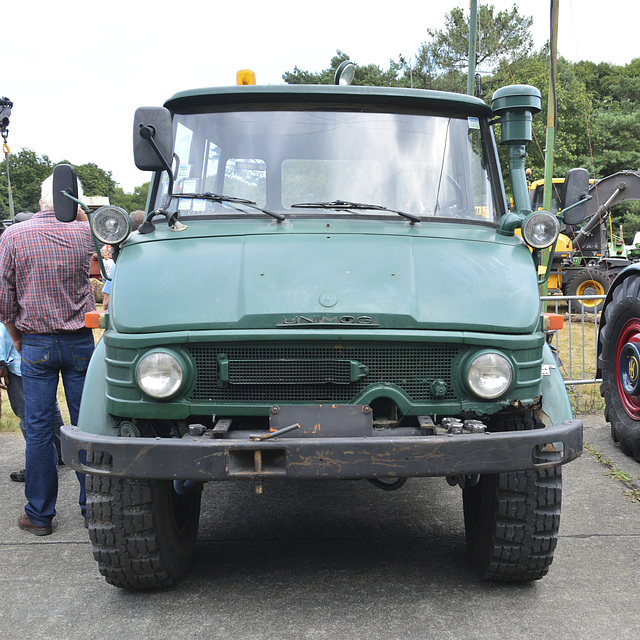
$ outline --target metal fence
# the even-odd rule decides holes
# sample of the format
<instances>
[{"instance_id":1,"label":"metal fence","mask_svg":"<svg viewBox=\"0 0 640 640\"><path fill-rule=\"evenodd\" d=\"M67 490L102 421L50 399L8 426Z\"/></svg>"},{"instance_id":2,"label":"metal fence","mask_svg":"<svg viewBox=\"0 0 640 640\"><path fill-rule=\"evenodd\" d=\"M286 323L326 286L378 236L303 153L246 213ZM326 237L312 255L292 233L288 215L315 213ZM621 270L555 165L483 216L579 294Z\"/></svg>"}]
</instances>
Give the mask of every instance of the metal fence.
<instances>
[{"instance_id":1,"label":"metal fence","mask_svg":"<svg viewBox=\"0 0 640 640\"><path fill-rule=\"evenodd\" d=\"M596 377L597 364L596 360L599 323L599 314L585 312L578 301L593 301L604 300L606 296L553 296L541 296L541 301L546 302L548 312L559 313L565 317L563 332L566 337L561 346L559 331L555 336L553 342L562 363L561 371L566 385L580 385L601 383L601 379ZM591 355L590 345L594 349ZM580 330L576 332L576 325Z\"/></svg>"}]
</instances>

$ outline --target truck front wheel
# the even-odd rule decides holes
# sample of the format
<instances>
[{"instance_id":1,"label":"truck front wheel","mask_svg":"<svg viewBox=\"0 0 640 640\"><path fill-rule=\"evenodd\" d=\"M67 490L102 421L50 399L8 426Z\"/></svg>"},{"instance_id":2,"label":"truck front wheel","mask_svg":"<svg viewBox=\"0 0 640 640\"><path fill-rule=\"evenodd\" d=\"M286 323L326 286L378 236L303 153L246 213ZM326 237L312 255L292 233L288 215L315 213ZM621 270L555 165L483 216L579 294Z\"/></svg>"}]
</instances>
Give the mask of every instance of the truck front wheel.
<instances>
[{"instance_id":1,"label":"truck front wheel","mask_svg":"<svg viewBox=\"0 0 640 640\"><path fill-rule=\"evenodd\" d=\"M176 494L171 481L132 479L120 479L90 475L86 477L87 492L87 516L94 557L98 561L100 571L108 583L121 588L133 590L147 590L173 586L186 571L194 553L200 513L201 484L185 495ZM96 457L104 454L88 454Z\"/></svg>"},{"instance_id":2,"label":"truck front wheel","mask_svg":"<svg viewBox=\"0 0 640 640\"><path fill-rule=\"evenodd\" d=\"M546 575L551 564L558 537L561 503L561 467L557 466L549 469L482 475L477 484L463 489L463 504L467 547L474 566L485 579L508 582L537 580ZM516 429L541 427L528 412L521 418L510 419ZM558 455L549 451L548 456Z\"/></svg>"},{"instance_id":3,"label":"truck front wheel","mask_svg":"<svg viewBox=\"0 0 640 640\"><path fill-rule=\"evenodd\" d=\"M615 290L611 300L605 309L604 318L599 337L600 343L599 364L602 374L601 394L604 398L606 407L605 412L607 421L611 423L611 431L614 441L619 442L623 452L640 462L640 373L638 366L640 359L640 277L627 277Z\"/></svg>"}]
</instances>

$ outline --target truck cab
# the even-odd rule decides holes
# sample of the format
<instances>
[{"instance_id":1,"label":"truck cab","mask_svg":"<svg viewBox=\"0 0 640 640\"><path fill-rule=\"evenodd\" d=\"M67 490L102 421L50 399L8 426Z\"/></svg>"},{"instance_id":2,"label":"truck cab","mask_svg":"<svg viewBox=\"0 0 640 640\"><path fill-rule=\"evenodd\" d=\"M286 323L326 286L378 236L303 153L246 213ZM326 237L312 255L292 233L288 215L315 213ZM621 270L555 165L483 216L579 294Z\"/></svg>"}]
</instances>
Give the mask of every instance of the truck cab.
<instances>
[{"instance_id":1,"label":"truck cab","mask_svg":"<svg viewBox=\"0 0 640 640\"><path fill-rule=\"evenodd\" d=\"M202 487L209 481L252 481L257 492L268 491L270 479L363 479L386 489L399 489L409 477L441 476L462 489L468 550L475 566L488 580L536 580L547 573L556 543L560 511L561 467L582 452L582 422L573 418L565 387L547 342L538 289L539 252L558 238L557 216L530 210L523 153L541 97L536 88L518 85L495 92L492 108L476 97L422 90L342 86L247 86L194 89L176 94L161 107L139 108L134 119L134 151L137 167L153 172L144 224L130 235L126 212L113 209L92 215L91 226L114 251L115 267L109 310L99 321L105 330L88 371L78 425L62 427L65 462L87 475L89 532L101 571L109 583L132 590L174 585L187 568L195 547ZM510 146L509 168L516 210L509 213L491 124L497 117L501 124L501 143ZM523 514L506 528L501 523L504 509Z\"/></svg>"}]
</instances>

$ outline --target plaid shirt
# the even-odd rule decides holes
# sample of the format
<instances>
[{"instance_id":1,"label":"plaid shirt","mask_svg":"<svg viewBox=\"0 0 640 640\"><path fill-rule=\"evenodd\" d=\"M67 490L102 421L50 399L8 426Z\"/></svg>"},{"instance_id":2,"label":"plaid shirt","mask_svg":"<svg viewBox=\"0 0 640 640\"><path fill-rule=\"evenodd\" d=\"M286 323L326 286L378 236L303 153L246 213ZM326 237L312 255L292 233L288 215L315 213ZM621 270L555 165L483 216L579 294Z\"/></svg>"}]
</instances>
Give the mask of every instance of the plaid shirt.
<instances>
[{"instance_id":1,"label":"plaid shirt","mask_svg":"<svg viewBox=\"0 0 640 640\"><path fill-rule=\"evenodd\" d=\"M84 313L96 310L90 275L90 261L95 249L88 223L78 221L67 223L56 220L53 210L46 210L35 214L29 221L11 225L0 237L0 322L14 323L18 330L36 333L53 333L76 330L84 328Z\"/></svg>"}]
</instances>

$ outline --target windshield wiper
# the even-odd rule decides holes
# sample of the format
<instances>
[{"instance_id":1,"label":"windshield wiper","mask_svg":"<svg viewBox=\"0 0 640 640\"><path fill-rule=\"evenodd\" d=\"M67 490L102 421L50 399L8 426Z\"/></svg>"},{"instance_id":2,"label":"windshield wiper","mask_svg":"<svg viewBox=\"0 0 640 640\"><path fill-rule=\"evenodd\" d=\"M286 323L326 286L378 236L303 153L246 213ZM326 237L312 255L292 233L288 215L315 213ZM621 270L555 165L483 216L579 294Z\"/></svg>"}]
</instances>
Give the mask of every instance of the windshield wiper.
<instances>
[{"instance_id":1,"label":"windshield wiper","mask_svg":"<svg viewBox=\"0 0 640 640\"><path fill-rule=\"evenodd\" d=\"M240 205L232 208L242 212L239 206L247 207L261 212L276 219L281 222L287 218L282 214L270 211L257 206L257 202L242 198L217 194L209 192L201 193L173 194L173 197L178 198L203 199L231 205Z\"/></svg>"},{"instance_id":2,"label":"windshield wiper","mask_svg":"<svg viewBox=\"0 0 640 640\"><path fill-rule=\"evenodd\" d=\"M413 223L421 221L421 217L415 214L398 210L388 208L381 205L361 203L339 200L327 202L312 202L296 203L291 205L292 208L312 208L327 209L346 210L350 209L355 210L367 210L382 211L394 213L408 219Z\"/></svg>"}]
</instances>

